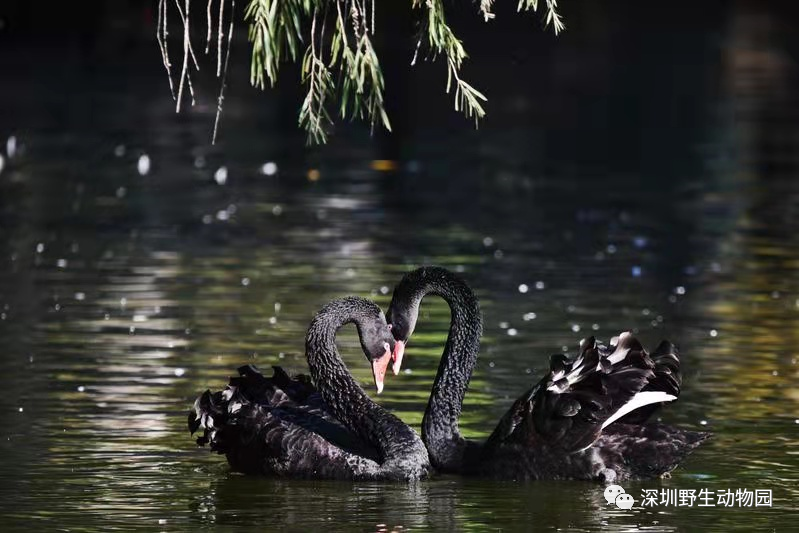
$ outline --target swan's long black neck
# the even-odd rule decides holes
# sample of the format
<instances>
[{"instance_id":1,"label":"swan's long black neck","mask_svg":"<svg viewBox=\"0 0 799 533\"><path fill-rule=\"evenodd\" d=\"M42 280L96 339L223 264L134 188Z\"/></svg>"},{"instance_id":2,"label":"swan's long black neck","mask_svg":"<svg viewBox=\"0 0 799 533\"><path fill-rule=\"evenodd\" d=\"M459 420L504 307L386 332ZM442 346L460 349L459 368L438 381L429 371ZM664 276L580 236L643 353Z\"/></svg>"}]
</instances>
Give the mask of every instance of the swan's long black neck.
<instances>
[{"instance_id":1,"label":"swan's long black neck","mask_svg":"<svg viewBox=\"0 0 799 533\"><path fill-rule=\"evenodd\" d=\"M476 363L482 331L482 321L478 301L471 289L460 279L445 269L428 267L422 271L422 275L418 278L412 304L417 307L424 296L429 294L441 296L450 307L451 321L449 333L422 423L422 438L428 449L431 461L436 468L443 471L459 471L463 469L465 458L477 444L467 441L460 435L458 423L470 378Z\"/></svg>"},{"instance_id":2,"label":"swan's long black neck","mask_svg":"<svg viewBox=\"0 0 799 533\"><path fill-rule=\"evenodd\" d=\"M366 441L370 442L380 453L382 463L390 462L391 467L401 471L408 468L408 462L426 470L428 461L427 454L417 434L399 419L371 400L350 374L337 349L335 342L337 330L348 323L355 323L360 337L366 320L375 320L373 316L359 303L367 301L355 298L347 298L334 301L317 314L310 325L306 339L306 354L311 374L318 390L336 418Z\"/></svg>"}]
</instances>

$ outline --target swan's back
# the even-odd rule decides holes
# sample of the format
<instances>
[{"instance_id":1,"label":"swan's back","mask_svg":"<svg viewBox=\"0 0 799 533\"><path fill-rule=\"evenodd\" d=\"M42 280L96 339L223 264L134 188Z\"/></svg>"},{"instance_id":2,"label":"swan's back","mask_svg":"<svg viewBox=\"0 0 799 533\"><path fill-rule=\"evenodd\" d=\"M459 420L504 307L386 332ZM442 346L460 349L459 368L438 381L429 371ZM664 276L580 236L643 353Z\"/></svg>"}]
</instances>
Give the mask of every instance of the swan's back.
<instances>
[{"instance_id":1,"label":"swan's back","mask_svg":"<svg viewBox=\"0 0 799 533\"><path fill-rule=\"evenodd\" d=\"M600 346L593 337L582 341L580 355L573 360L559 353L550 359L550 370L544 378L517 400L501 420L481 451L480 470L497 477L598 479L608 481L627 478L657 477L671 471L710 434L683 430L661 424L647 424L648 417L663 404L678 399L682 380L677 348L665 341L650 355L632 335L624 332L607 347Z\"/></svg>"},{"instance_id":2,"label":"swan's back","mask_svg":"<svg viewBox=\"0 0 799 533\"><path fill-rule=\"evenodd\" d=\"M232 469L243 473L315 478L354 479L360 476L368 479L377 468L378 452L345 427L331 415L321 396L306 375L291 377L280 367L274 367L273 377L266 378L252 364L238 368L239 376L232 378L224 390L215 392L205 391L195 402L188 419L189 428L192 433L202 430L196 441L200 446L208 444L212 451L225 455Z\"/></svg>"}]
</instances>

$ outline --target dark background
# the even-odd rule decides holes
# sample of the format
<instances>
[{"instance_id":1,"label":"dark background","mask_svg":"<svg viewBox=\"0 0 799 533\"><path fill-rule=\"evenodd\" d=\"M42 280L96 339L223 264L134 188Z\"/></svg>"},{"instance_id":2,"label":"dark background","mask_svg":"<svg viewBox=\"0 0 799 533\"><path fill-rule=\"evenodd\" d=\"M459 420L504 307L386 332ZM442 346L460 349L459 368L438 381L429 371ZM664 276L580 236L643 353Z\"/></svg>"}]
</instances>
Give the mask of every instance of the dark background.
<instances>
[{"instance_id":1,"label":"dark background","mask_svg":"<svg viewBox=\"0 0 799 533\"><path fill-rule=\"evenodd\" d=\"M661 2L564 0L559 7L568 28L559 38L543 25L542 14L516 14L515 2L496 2L496 19L484 24L473 2L447 2L449 20L471 56L464 69L464 76L489 97L487 117L481 126L489 131L528 122L557 122L570 133L581 122L583 135L597 137L592 125L599 121L621 121L619 132L657 128L653 135L689 135L697 129L691 119L700 114L706 97L713 98L722 83L736 83L730 77L748 78L748 86L739 88L738 98L759 97L756 113L774 113L796 85L797 27L797 2L706 1L683 5ZM53 86L74 83L107 63L136 72L154 72L162 68L155 40L155 1L40 2L4 1L0 7L0 44L15 58L3 77L18 77L53 68L47 60L78 60L69 69L55 70L47 79ZM440 62L408 67L413 48L414 14L406 6L409 2L379 2L379 16L376 40L387 82L387 104L396 134L386 140L379 134L384 157L400 157L407 138L432 126L469 131L470 123L452 111L452 99L444 94L445 68ZM268 91L266 98L280 98L276 118L288 134L294 133L301 92L296 67L286 66L276 91ZM234 45L234 68L230 77L229 99L257 98L257 91L248 88L249 47L244 40L243 11L246 1L237 2L238 39ZM650 145L638 136L595 138L596 151L636 151L648 160ZM208 71L214 70L212 56L204 60L205 71L198 74L199 103L213 107L217 86ZM194 36L198 43L204 39L205 2L193 2ZM179 64L181 33L173 6L171 36L174 62ZM603 105L570 105L583 93L604 101ZM645 102L658 99L664 104L653 108ZM152 98L163 98L163 93L153 92ZM526 99L539 105L519 103Z\"/></svg>"}]
</instances>

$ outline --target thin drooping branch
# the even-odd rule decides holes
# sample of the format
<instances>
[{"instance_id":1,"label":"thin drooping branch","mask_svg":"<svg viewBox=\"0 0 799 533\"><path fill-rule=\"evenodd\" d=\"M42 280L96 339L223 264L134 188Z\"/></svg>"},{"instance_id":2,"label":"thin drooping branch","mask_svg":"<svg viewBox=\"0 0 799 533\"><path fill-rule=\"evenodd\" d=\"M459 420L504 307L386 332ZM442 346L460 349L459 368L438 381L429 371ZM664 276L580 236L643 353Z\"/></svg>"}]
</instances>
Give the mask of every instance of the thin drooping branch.
<instances>
[{"instance_id":1,"label":"thin drooping branch","mask_svg":"<svg viewBox=\"0 0 799 533\"><path fill-rule=\"evenodd\" d=\"M487 100L483 94L461 78L460 73L463 61L467 56L463 45L446 22L443 4L442 0L427 0L424 6L427 10L427 17L425 29L428 36L428 43L434 57L439 54L445 55L448 68L446 90L449 94L454 85L455 106L456 110L475 120L475 125L485 115L485 111L481 104ZM414 7L421 7L422 0L414 0ZM416 50L421 46L421 37ZM414 54L414 63L417 58Z\"/></svg>"},{"instance_id":2,"label":"thin drooping branch","mask_svg":"<svg viewBox=\"0 0 799 533\"><path fill-rule=\"evenodd\" d=\"M232 43L232 39L234 27L234 17L231 15L229 26L227 43L227 47L225 55L224 70L217 103L217 109L212 137L212 144L216 143L219 124L222 112L224 97L224 93L226 86L229 67L229 62ZM231 13L235 13L235 0L231 0ZM222 5L225 0L221 0ZM221 27L221 17L220 19L220 29Z\"/></svg>"},{"instance_id":3,"label":"thin drooping branch","mask_svg":"<svg viewBox=\"0 0 799 533\"><path fill-rule=\"evenodd\" d=\"M317 36L317 24L320 18L319 8L317 7L313 11L310 36L311 42L307 49L303 63L303 83L308 83L308 91L301 107L299 117L300 124L304 126L308 133L308 142L315 141L319 143L325 142L327 135L322 121L331 122L325 104L326 99L333 87L332 77L323 59L323 50L325 27L324 22L325 14L320 15L323 21L320 34ZM317 37L320 42L317 50Z\"/></svg>"},{"instance_id":4,"label":"thin drooping branch","mask_svg":"<svg viewBox=\"0 0 799 533\"><path fill-rule=\"evenodd\" d=\"M224 10L225 0L220 0L218 19L218 29L217 52L217 77L219 78L222 73L222 50L223 32ZM235 13L233 9L231 9L231 20ZM228 43L228 52L230 47L230 43ZM233 0L233 7L235 4L235 0ZM231 29L232 27L232 19L231 21Z\"/></svg>"},{"instance_id":5,"label":"thin drooping branch","mask_svg":"<svg viewBox=\"0 0 799 533\"><path fill-rule=\"evenodd\" d=\"M199 71L199 65L195 56L191 42L190 27L190 10L191 0L185 0L185 14L180 6L179 0L175 0L175 4L181 17L184 28L184 36L183 40L184 52L183 63L180 78L176 106L176 112L180 112L183 96L183 91L184 83L188 85L192 107L195 103L195 98L191 75L191 68L189 64L189 57L191 57L195 69Z\"/></svg>"},{"instance_id":6,"label":"thin drooping branch","mask_svg":"<svg viewBox=\"0 0 799 533\"><path fill-rule=\"evenodd\" d=\"M190 34L188 25L185 17L183 17L184 33L184 39L183 44L184 52L182 68L179 80L179 85L176 106L176 112L180 112L181 105L183 97L183 91L185 80L188 75L189 44ZM187 9L190 4L190 0L185 0Z\"/></svg>"},{"instance_id":7,"label":"thin drooping branch","mask_svg":"<svg viewBox=\"0 0 799 533\"><path fill-rule=\"evenodd\" d=\"M166 0L159 0L158 9L158 16L156 30L156 35L162 57L162 60L167 73L170 90L173 100L177 99L176 97L173 80L171 72L171 64L169 58L167 39L167 21Z\"/></svg>"},{"instance_id":8,"label":"thin drooping branch","mask_svg":"<svg viewBox=\"0 0 799 533\"><path fill-rule=\"evenodd\" d=\"M211 12L213 0L208 0L207 4L206 15L206 24L207 28L206 43L205 54L207 55L210 51L212 32L212 20ZM224 2L224 0L220 0L220 2Z\"/></svg>"},{"instance_id":9,"label":"thin drooping branch","mask_svg":"<svg viewBox=\"0 0 799 533\"><path fill-rule=\"evenodd\" d=\"M299 113L299 125L307 131L310 142L326 142L326 127L332 124L328 109L330 99L339 96L339 113L342 118L366 119L372 127L379 121L387 130L392 129L384 105L385 86L379 58L372 43L376 30L376 0L247 0L244 18L252 45L250 79L252 84L263 89L276 83L279 69L284 61L297 61L304 45L306 50L301 62L302 82L308 90ZM461 70L468 55L462 42L447 23L443 0L410 0L410 7L420 13L420 29L411 65L415 64L421 50L432 60L442 55L447 70L446 92L453 95L455 109L476 122L486 114L483 105L487 98L464 79ZM158 0L158 19L156 35L176 108L180 112L186 85L194 102L192 67L199 72L199 65L191 42L190 13L191 0L173 0L183 24L183 64L177 81L172 75L167 36L168 30L167 16L169 0ZM218 13L214 14L214 0L206 0L206 54L211 53L213 37L216 30L216 77L221 78L213 134L213 143L217 137L224 102L234 26L235 0L219 0ZM543 0L545 24L557 34L565 28L557 10L557 0ZM486 22L494 18L495 0L482 0L473 2ZM538 11L539 0L517 0L518 11ZM226 13L230 21L225 24Z\"/></svg>"},{"instance_id":10,"label":"thin drooping branch","mask_svg":"<svg viewBox=\"0 0 799 533\"><path fill-rule=\"evenodd\" d=\"M175 0L175 4L177 9L185 28L188 23L189 7L191 0L186 0L186 13L185 15L180 5L179 0ZM199 72L199 64L196 57L190 38L188 41L188 45L190 56L194 65L194 68ZM184 45L186 44L184 39Z\"/></svg>"},{"instance_id":11,"label":"thin drooping branch","mask_svg":"<svg viewBox=\"0 0 799 533\"><path fill-rule=\"evenodd\" d=\"M341 9L341 2L337 1L336 0L337 18L337 22L339 26L338 28L343 42L344 47L348 48L348 45L345 28L346 28L343 15Z\"/></svg>"},{"instance_id":12,"label":"thin drooping branch","mask_svg":"<svg viewBox=\"0 0 799 533\"><path fill-rule=\"evenodd\" d=\"M327 94L327 90L322 88L323 91L318 103L319 108L316 114L316 124L315 129L318 131L322 131L321 122L323 116L325 112L324 107ZM322 25L319 37L319 52L318 56L320 59L324 57L324 49L326 22L327 19L326 14L328 5L325 5L325 12L322 16ZM314 37L314 33L312 29L312 40ZM323 65L322 69L325 69ZM314 25L315 27L315 20Z\"/></svg>"}]
</instances>

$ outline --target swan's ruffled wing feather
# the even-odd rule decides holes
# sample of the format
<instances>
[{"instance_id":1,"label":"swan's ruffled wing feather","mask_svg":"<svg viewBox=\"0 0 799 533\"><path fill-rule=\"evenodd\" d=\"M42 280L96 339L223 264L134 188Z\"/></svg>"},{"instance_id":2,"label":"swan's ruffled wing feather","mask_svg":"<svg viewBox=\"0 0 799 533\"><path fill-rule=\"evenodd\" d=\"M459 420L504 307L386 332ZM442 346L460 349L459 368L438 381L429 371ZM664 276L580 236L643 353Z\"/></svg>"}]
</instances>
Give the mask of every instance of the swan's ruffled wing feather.
<instances>
[{"instance_id":1,"label":"swan's ruffled wing feather","mask_svg":"<svg viewBox=\"0 0 799 533\"><path fill-rule=\"evenodd\" d=\"M681 392L682 378L680 367L679 353L675 345L665 339L651 354L650 357L654 364L654 375L641 390L644 391L661 391L678 398ZM655 403L637 409L619 419L619 423L632 424L643 424L656 412L662 407L663 403Z\"/></svg>"},{"instance_id":2,"label":"swan's ruffled wing feather","mask_svg":"<svg viewBox=\"0 0 799 533\"><path fill-rule=\"evenodd\" d=\"M661 391L677 397L680 383L679 360L675 348L669 343L663 342L651 357L636 338L629 334L621 334L608 348L598 345L593 337L582 341L580 355L572 360L560 353L551 357L549 372L537 385L518 399L502 419L484 447L484 453L489 455L499 446L510 443L526 446L546 446L570 453L587 448L601 435L604 424L640 391ZM642 413L633 412L624 417L645 419L658 405L644 407Z\"/></svg>"},{"instance_id":3,"label":"swan's ruffled wing feather","mask_svg":"<svg viewBox=\"0 0 799 533\"><path fill-rule=\"evenodd\" d=\"M280 367L273 367L274 372L272 378L265 378L253 364L238 368L239 376L233 377L225 389L214 393L206 391L196 401L189 415L189 428L192 433L202 429L202 434L196 439L199 445L208 444L213 451L226 455L234 470L256 473L266 470L278 474L285 472L301 476L305 473L310 477L321 468L331 466L331 455L342 457L346 454L353 454L368 460L376 460L377 452L366 445L329 413L325 404L308 377L301 375L291 377Z\"/></svg>"}]
</instances>

